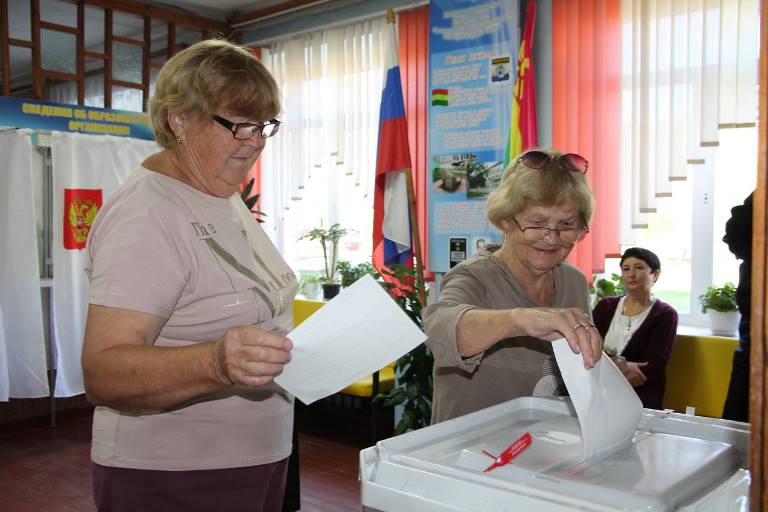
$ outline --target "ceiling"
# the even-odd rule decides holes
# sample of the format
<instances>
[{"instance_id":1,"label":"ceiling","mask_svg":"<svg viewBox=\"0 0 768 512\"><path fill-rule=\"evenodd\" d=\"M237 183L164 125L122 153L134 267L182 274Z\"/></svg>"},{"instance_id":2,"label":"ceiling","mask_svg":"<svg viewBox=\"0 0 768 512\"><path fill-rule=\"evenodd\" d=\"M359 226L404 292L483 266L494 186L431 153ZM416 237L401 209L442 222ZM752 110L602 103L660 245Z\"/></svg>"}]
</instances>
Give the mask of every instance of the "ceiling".
<instances>
[{"instance_id":1,"label":"ceiling","mask_svg":"<svg viewBox=\"0 0 768 512\"><path fill-rule=\"evenodd\" d=\"M144 3L176 8L180 8L197 14L203 16L214 18L220 20L224 20L234 15L255 11L285 3L290 3L285 0L216 0L215 2L210 0L180 0L172 2L167 2L150 0L150 1L145 0Z\"/></svg>"}]
</instances>

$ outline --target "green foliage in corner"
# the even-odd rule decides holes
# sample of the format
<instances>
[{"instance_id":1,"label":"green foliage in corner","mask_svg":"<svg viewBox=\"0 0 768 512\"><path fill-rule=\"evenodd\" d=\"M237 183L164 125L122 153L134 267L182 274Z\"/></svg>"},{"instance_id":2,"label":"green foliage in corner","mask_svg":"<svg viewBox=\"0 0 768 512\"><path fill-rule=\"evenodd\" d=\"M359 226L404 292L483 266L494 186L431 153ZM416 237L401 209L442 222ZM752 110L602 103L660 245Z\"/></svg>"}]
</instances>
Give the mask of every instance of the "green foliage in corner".
<instances>
[{"instance_id":1,"label":"green foliage in corner","mask_svg":"<svg viewBox=\"0 0 768 512\"><path fill-rule=\"evenodd\" d=\"M341 277L341 286L345 288L350 286L359 279L367 274L371 275L375 278L379 276L374 267L371 263L365 262L353 266L350 261L340 260L337 265L338 272Z\"/></svg>"},{"instance_id":2,"label":"green foliage in corner","mask_svg":"<svg viewBox=\"0 0 768 512\"><path fill-rule=\"evenodd\" d=\"M267 214L255 209L260 198L260 194L251 195L251 192L255 183L255 178L251 178L246 185L242 188L240 196L248 209L252 213L256 215L256 219L259 223L263 223L264 221L261 217Z\"/></svg>"},{"instance_id":3,"label":"green foliage in corner","mask_svg":"<svg viewBox=\"0 0 768 512\"><path fill-rule=\"evenodd\" d=\"M432 372L434 361L431 351L423 343L399 359L396 364L398 385L387 394L379 394L373 399L381 402L383 406L403 405L403 412L393 434L399 435L410 430L415 430L429 425L431 420L433 387ZM423 329L419 293L413 285L416 278L416 270L400 265L394 265L390 270L382 269L382 273L389 280L381 283L390 293L403 310L419 328Z\"/></svg>"}]
</instances>

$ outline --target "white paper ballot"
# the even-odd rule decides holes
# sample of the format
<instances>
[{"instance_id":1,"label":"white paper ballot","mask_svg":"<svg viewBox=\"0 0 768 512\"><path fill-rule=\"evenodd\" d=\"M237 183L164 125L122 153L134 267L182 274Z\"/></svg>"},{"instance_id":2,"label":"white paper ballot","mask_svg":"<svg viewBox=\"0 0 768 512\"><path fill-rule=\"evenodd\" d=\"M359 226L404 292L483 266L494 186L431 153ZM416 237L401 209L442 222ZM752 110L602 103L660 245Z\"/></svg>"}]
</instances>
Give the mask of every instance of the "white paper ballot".
<instances>
[{"instance_id":1,"label":"white paper ballot","mask_svg":"<svg viewBox=\"0 0 768 512\"><path fill-rule=\"evenodd\" d=\"M580 423L584 448L584 460L597 459L616 451L628 445L638 425L642 412L642 404L633 388L608 356L604 354L595 366L588 371L584 368L582 355L573 353L564 338L553 342L555 356Z\"/></svg>"},{"instance_id":2,"label":"white paper ballot","mask_svg":"<svg viewBox=\"0 0 768 512\"><path fill-rule=\"evenodd\" d=\"M294 344L291 361L285 366L283 372L274 380L306 405L337 392L354 382L380 369L416 347L426 339L425 334L417 327L388 294L371 276L366 275L310 316L288 335Z\"/></svg>"}]
</instances>

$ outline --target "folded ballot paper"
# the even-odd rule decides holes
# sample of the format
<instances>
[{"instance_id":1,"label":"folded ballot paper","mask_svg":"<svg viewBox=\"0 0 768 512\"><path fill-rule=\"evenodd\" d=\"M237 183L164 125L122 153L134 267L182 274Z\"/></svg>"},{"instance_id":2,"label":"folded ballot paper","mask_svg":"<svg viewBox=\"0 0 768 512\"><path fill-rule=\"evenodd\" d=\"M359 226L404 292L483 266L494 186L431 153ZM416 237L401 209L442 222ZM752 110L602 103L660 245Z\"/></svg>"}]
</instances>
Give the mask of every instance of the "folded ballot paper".
<instances>
[{"instance_id":1,"label":"folded ballot paper","mask_svg":"<svg viewBox=\"0 0 768 512\"><path fill-rule=\"evenodd\" d=\"M423 342L427 338L379 284L368 274L347 288L288 334L294 345L291 360L274 381L307 405L339 391L356 381L391 363Z\"/></svg>"},{"instance_id":2,"label":"folded ballot paper","mask_svg":"<svg viewBox=\"0 0 768 512\"><path fill-rule=\"evenodd\" d=\"M553 341L554 353L574 407L581 427L585 461L599 459L630 445L642 414L642 404L635 391L617 367L605 354L591 370L584 369L582 355L573 353L565 339Z\"/></svg>"}]
</instances>

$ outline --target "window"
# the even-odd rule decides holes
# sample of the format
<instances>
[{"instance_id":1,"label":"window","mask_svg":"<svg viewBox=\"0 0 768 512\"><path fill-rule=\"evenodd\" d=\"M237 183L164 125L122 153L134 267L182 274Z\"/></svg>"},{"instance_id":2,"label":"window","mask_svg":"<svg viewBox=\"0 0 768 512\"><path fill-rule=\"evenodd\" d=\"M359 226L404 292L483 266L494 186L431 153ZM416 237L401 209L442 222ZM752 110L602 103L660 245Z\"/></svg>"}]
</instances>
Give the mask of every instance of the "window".
<instances>
[{"instance_id":1,"label":"window","mask_svg":"<svg viewBox=\"0 0 768 512\"><path fill-rule=\"evenodd\" d=\"M319 241L298 240L313 228L338 223L349 231L340 244L338 257L356 264L371 260L372 249L373 193L378 131L378 119L383 73L383 31L386 27L383 18L313 33L274 44L262 52L263 61L277 81L284 99L280 134L268 141L262 159L262 209L267 215L263 226L295 272L318 271L323 268L323 256Z\"/></svg>"},{"instance_id":2,"label":"window","mask_svg":"<svg viewBox=\"0 0 768 512\"><path fill-rule=\"evenodd\" d=\"M622 5L622 187L621 198L622 250L631 245L643 246L657 253L662 261L662 275L653 293L677 308L683 324L702 325L706 322L697 299L709 286L738 281L738 262L722 241L725 223L733 206L740 204L756 185L757 135L756 127L759 15L757 2L726 0L718 2L670 2L666 0L626 0ZM619 271L616 261L606 265L607 273Z\"/></svg>"},{"instance_id":3,"label":"window","mask_svg":"<svg viewBox=\"0 0 768 512\"><path fill-rule=\"evenodd\" d=\"M681 323L688 325L705 325L707 319L701 312L698 298L710 284L722 285L726 282L738 283L738 267L740 262L729 251L722 239L731 208L741 203L756 188L757 172L757 127L720 129L718 146L711 149L704 165L691 165L688 171L688 180L671 182L672 192L671 197L657 198L657 212L648 215L648 228L635 230L634 245L654 250L661 260L662 274L654 289L654 295L673 306L679 312ZM619 259L608 259L606 263L606 274L619 273ZM621 247L622 251L631 246L627 244Z\"/></svg>"},{"instance_id":4,"label":"window","mask_svg":"<svg viewBox=\"0 0 768 512\"><path fill-rule=\"evenodd\" d=\"M315 227L327 227L336 222L349 231L340 242L338 258L355 264L371 261L372 245L371 227L373 220L373 203L372 186L365 190L359 185L355 185L352 176L344 174L334 162L329 162L324 166L313 170L312 175L306 180L302 199L292 202L284 215L283 227L285 235L284 257L295 272L316 271L323 268L323 255L319 241L298 240Z\"/></svg>"}]
</instances>

